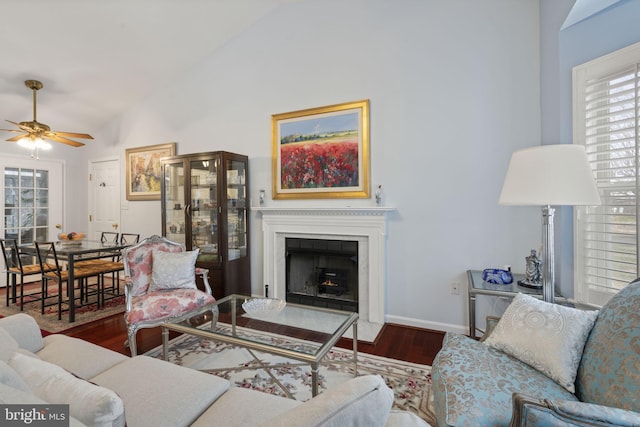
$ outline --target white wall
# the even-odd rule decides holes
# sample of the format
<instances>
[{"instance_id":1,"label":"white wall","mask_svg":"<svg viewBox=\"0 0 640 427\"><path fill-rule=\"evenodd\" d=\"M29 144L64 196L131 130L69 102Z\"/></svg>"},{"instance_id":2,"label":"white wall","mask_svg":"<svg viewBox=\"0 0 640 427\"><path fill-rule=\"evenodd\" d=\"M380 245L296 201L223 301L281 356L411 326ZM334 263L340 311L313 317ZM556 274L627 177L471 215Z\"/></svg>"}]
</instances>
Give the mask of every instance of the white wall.
<instances>
[{"instance_id":1,"label":"white wall","mask_svg":"<svg viewBox=\"0 0 640 427\"><path fill-rule=\"evenodd\" d=\"M535 0L393 0L307 0L282 7L246 31L188 73L98 133L94 149L85 151L85 164L78 166L78 173L86 172L88 159L117 154L123 158L125 148L177 141L179 154L219 150L236 151L250 156L251 200L255 207L260 187L271 191L271 114L362 99L371 100L371 186L384 185L384 203L397 208L388 227L387 321L445 330L463 330L468 325L464 271L511 264L515 271L524 271L524 257L540 243L540 211L535 208L497 206L497 201L511 152L522 147L540 144L540 69L539 2ZM123 189L122 229L148 235L160 232L160 202L126 202ZM262 286L261 222L257 214L251 217L253 290L258 293ZM373 200L274 201L269 198L266 205L356 206L373 205ZM68 191L86 196L86 182L72 182ZM462 284L462 295L450 295L451 282Z\"/></svg>"}]
</instances>

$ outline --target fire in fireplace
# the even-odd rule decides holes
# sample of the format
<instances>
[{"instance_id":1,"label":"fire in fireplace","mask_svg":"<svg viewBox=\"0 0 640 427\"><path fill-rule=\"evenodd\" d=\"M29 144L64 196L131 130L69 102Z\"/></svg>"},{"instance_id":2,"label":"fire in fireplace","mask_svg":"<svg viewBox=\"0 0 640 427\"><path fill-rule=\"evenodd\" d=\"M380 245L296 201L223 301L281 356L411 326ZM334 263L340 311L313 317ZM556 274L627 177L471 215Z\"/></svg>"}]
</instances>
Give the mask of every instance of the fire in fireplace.
<instances>
[{"instance_id":1,"label":"fire in fireplace","mask_svg":"<svg viewBox=\"0 0 640 427\"><path fill-rule=\"evenodd\" d=\"M296 238L286 238L286 300L290 302L351 311L358 311L358 241Z\"/></svg>"}]
</instances>

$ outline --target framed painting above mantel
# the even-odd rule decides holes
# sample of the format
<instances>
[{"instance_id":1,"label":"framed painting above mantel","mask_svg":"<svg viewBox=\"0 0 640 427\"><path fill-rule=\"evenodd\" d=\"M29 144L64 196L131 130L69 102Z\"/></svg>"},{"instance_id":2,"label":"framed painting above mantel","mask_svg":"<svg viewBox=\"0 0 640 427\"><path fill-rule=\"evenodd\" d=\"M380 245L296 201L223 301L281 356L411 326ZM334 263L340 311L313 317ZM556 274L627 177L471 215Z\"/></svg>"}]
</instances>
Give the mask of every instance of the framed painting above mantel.
<instances>
[{"instance_id":1,"label":"framed painting above mantel","mask_svg":"<svg viewBox=\"0 0 640 427\"><path fill-rule=\"evenodd\" d=\"M160 158L170 156L176 155L176 142L170 143L133 148L125 150L126 170L126 198L131 201L140 200L160 200L162 172L161 167Z\"/></svg>"},{"instance_id":2,"label":"framed painting above mantel","mask_svg":"<svg viewBox=\"0 0 640 427\"><path fill-rule=\"evenodd\" d=\"M346 198L368 198L370 193L369 172L369 99L272 115L273 199Z\"/></svg>"}]
</instances>

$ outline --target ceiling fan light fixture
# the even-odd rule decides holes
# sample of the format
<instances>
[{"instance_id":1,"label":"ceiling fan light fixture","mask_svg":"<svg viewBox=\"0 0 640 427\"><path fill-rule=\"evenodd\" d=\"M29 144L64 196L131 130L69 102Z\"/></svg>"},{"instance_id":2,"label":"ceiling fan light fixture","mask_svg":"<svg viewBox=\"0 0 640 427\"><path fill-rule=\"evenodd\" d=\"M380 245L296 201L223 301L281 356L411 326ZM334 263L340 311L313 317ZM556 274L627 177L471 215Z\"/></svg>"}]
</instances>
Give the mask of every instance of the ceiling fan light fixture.
<instances>
[{"instance_id":1,"label":"ceiling fan light fixture","mask_svg":"<svg viewBox=\"0 0 640 427\"><path fill-rule=\"evenodd\" d=\"M26 137L17 141L18 145L24 148L32 150L35 149L48 150L52 148L52 146L50 143L39 137Z\"/></svg>"},{"instance_id":2,"label":"ceiling fan light fixture","mask_svg":"<svg viewBox=\"0 0 640 427\"><path fill-rule=\"evenodd\" d=\"M40 137L28 136L18 140L17 143L19 146L27 149L31 151L31 157L34 158L39 159L39 150L48 150L52 148L52 145Z\"/></svg>"}]
</instances>

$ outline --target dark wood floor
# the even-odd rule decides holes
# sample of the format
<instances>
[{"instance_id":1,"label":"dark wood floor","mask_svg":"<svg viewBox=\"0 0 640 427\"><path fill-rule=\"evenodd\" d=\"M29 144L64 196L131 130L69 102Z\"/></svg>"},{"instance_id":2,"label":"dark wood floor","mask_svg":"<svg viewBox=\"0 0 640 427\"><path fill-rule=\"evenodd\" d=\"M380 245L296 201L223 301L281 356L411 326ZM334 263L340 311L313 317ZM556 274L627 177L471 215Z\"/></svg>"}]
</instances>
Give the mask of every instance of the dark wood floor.
<instances>
[{"instance_id":1,"label":"dark wood floor","mask_svg":"<svg viewBox=\"0 0 640 427\"><path fill-rule=\"evenodd\" d=\"M358 342L358 351L381 356L415 363L432 365L433 359L441 348L444 332L430 330L394 324L385 324L381 332L374 343ZM123 315L119 314L84 325L77 326L63 332L64 334L80 338L123 354L130 355L129 350L124 346L127 336ZM138 354L141 354L161 344L161 328L141 329L137 335ZM352 348L352 339L341 338L337 345L343 348ZM5 288L0 288L0 301L4 302ZM298 338L305 339L303 335Z\"/></svg>"},{"instance_id":2,"label":"dark wood floor","mask_svg":"<svg viewBox=\"0 0 640 427\"><path fill-rule=\"evenodd\" d=\"M358 341L358 351L415 363L431 365L435 356L441 347L444 333L439 331L435 331L393 324L385 324L374 344ZM124 354L129 354L129 350L123 346L126 339L126 329L122 315L117 315L109 318L73 328L63 333L83 339ZM138 354L143 353L161 344L161 333L160 328L141 329L137 336ZM339 347L352 348L352 340L344 338L337 343Z\"/></svg>"}]
</instances>

